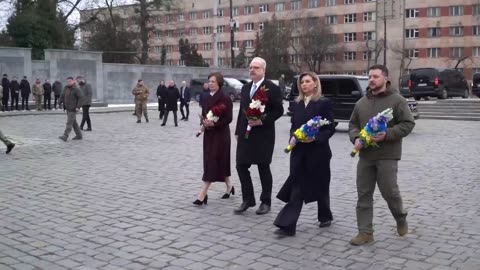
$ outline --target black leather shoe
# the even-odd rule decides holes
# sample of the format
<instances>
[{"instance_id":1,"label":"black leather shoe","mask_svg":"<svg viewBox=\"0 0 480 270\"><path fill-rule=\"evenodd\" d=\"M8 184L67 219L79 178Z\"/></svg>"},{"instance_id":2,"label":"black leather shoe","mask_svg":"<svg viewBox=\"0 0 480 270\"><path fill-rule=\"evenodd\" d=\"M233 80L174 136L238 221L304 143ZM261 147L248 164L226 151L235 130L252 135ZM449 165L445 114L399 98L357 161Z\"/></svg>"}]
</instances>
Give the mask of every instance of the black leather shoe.
<instances>
[{"instance_id":1,"label":"black leather shoe","mask_svg":"<svg viewBox=\"0 0 480 270\"><path fill-rule=\"evenodd\" d=\"M278 235L279 236L293 236L297 233L294 231L288 230L280 228L275 231L274 230L274 234Z\"/></svg>"},{"instance_id":2,"label":"black leather shoe","mask_svg":"<svg viewBox=\"0 0 480 270\"><path fill-rule=\"evenodd\" d=\"M15 144L13 143L11 143L7 145L6 155L7 154L9 154L15 146Z\"/></svg>"},{"instance_id":3,"label":"black leather shoe","mask_svg":"<svg viewBox=\"0 0 480 270\"><path fill-rule=\"evenodd\" d=\"M221 198L222 199L226 199L230 198L230 194L233 195L235 195L235 190L233 185L230 191L230 192L224 194Z\"/></svg>"},{"instance_id":4,"label":"black leather shoe","mask_svg":"<svg viewBox=\"0 0 480 270\"><path fill-rule=\"evenodd\" d=\"M250 207L255 206L255 204L250 204L246 202L243 202L238 208L234 210L235 215L236 214L240 214L244 212Z\"/></svg>"},{"instance_id":5,"label":"black leather shoe","mask_svg":"<svg viewBox=\"0 0 480 270\"><path fill-rule=\"evenodd\" d=\"M203 201L201 201L198 199L193 202L193 204L198 205L203 205L203 204L207 205L208 198L208 194L207 196L206 194Z\"/></svg>"},{"instance_id":6,"label":"black leather shoe","mask_svg":"<svg viewBox=\"0 0 480 270\"><path fill-rule=\"evenodd\" d=\"M261 215L268 214L266 213L270 212L270 208L271 209L270 205L265 205L267 204L262 203L259 207L256 212L257 215Z\"/></svg>"},{"instance_id":7,"label":"black leather shoe","mask_svg":"<svg viewBox=\"0 0 480 270\"><path fill-rule=\"evenodd\" d=\"M331 220L327 221L320 222L319 227L321 228L330 227L332 222Z\"/></svg>"},{"instance_id":8,"label":"black leather shoe","mask_svg":"<svg viewBox=\"0 0 480 270\"><path fill-rule=\"evenodd\" d=\"M161 126L165 126L165 123L162 123Z\"/></svg>"}]
</instances>

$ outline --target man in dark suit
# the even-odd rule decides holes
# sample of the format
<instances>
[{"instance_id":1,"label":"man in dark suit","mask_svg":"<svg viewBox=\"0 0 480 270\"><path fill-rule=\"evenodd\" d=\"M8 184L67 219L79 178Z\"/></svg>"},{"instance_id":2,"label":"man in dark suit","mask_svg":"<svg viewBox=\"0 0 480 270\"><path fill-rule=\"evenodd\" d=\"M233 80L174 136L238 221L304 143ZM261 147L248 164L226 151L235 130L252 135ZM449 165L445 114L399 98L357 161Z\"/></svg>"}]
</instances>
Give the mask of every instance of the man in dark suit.
<instances>
[{"instance_id":1,"label":"man in dark suit","mask_svg":"<svg viewBox=\"0 0 480 270\"><path fill-rule=\"evenodd\" d=\"M165 85L165 81L163 80L161 80L156 92L158 101L159 119L163 119L163 117L165 114L165 106L166 102L167 88Z\"/></svg>"},{"instance_id":2,"label":"man in dark suit","mask_svg":"<svg viewBox=\"0 0 480 270\"><path fill-rule=\"evenodd\" d=\"M187 86L186 81L182 81L182 85L180 89L180 110L182 117L180 120L183 120L188 121L189 113L189 103L191 99L191 97L190 88ZM185 115L183 108L185 107L186 111L186 113Z\"/></svg>"},{"instance_id":3,"label":"man in dark suit","mask_svg":"<svg viewBox=\"0 0 480 270\"><path fill-rule=\"evenodd\" d=\"M249 170L252 164L257 164L262 187L262 192L260 198L261 204L255 213L261 215L270 212L271 203L272 183L273 181L270 169L275 140L275 121L283 115L283 108L280 88L270 81L265 79L266 61L261 58L257 57L252 60L249 67L250 75L252 82L245 84L242 88L239 112L235 134L237 139L236 163L236 167L242 187L242 197L243 201L241 206L233 211L237 214L239 214L256 205L255 197L251 178ZM258 120L248 120L245 113L249 106L257 91L265 91L268 99L262 118ZM245 138L247 126L251 127L249 137Z\"/></svg>"}]
</instances>

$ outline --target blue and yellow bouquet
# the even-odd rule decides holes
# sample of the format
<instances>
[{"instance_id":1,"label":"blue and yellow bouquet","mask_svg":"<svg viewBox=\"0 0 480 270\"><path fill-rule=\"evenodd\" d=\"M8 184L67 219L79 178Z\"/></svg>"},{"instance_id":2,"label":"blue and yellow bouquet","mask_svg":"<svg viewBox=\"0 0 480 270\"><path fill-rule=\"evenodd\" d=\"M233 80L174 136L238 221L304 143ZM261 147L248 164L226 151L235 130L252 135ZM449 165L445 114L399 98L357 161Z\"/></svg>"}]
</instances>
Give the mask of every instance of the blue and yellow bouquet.
<instances>
[{"instance_id":1,"label":"blue and yellow bouquet","mask_svg":"<svg viewBox=\"0 0 480 270\"><path fill-rule=\"evenodd\" d=\"M295 146L297 142L301 142L315 139L315 137L318 133L320 129L320 127L326 125L330 124L330 121L321 118L321 116L315 116L305 124L304 124L294 132L293 136L295 137L295 142L294 144L290 144L284 149L285 153L289 153Z\"/></svg>"},{"instance_id":2,"label":"blue and yellow bouquet","mask_svg":"<svg viewBox=\"0 0 480 270\"><path fill-rule=\"evenodd\" d=\"M389 108L379 113L375 116L369 119L368 123L365 126L360 132L358 137L363 147L364 148L372 146L376 146L378 147L377 143L372 140L372 137L376 136L379 132L386 132L387 128L387 124L393 117L393 112L392 108ZM350 154L351 157L355 157L359 150L354 149Z\"/></svg>"}]
</instances>

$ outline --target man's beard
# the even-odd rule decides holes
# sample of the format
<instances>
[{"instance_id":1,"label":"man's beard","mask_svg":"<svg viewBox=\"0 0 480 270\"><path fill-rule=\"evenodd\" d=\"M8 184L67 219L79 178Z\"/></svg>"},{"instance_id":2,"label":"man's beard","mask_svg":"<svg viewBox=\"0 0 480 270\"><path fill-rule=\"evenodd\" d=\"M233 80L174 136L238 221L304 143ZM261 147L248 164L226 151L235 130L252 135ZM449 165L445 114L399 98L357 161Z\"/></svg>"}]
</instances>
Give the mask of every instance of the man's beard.
<instances>
[{"instance_id":1,"label":"man's beard","mask_svg":"<svg viewBox=\"0 0 480 270\"><path fill-rule=\"evenodd\" d=\"M375 93L379 91L380 90L385 87L385 84L381 84L383 85L380 85L374 88L370 87L370 90Z\"/></svg>"}]
</instances>

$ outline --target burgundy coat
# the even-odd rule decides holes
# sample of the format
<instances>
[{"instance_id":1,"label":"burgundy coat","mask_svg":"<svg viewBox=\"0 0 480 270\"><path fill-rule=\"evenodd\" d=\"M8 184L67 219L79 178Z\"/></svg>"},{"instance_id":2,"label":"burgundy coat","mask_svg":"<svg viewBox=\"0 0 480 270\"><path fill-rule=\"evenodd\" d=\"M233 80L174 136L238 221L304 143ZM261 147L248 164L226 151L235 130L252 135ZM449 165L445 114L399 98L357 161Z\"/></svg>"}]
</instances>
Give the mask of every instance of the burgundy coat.
<instances>
[{"instance_id":1,"label":"burgundy coat","mask_svg":"<svg viewBox=\"0 0 480 270\"><path fill-rule=\"evenodd\" d=\"M218 90L212 97L210 94L206 95L205 103L202 109L202 115L205 117L212 107L217 106L222 104L225 105L225 109L214 126L205 130L203 144L203 157L204 172L202 180L208 182L224 182L226 177L231 175L230 157L231 139L229 124L232 122L233 106L231 99L222 92L224 91Z\"/></svg>"}]
</instances>

